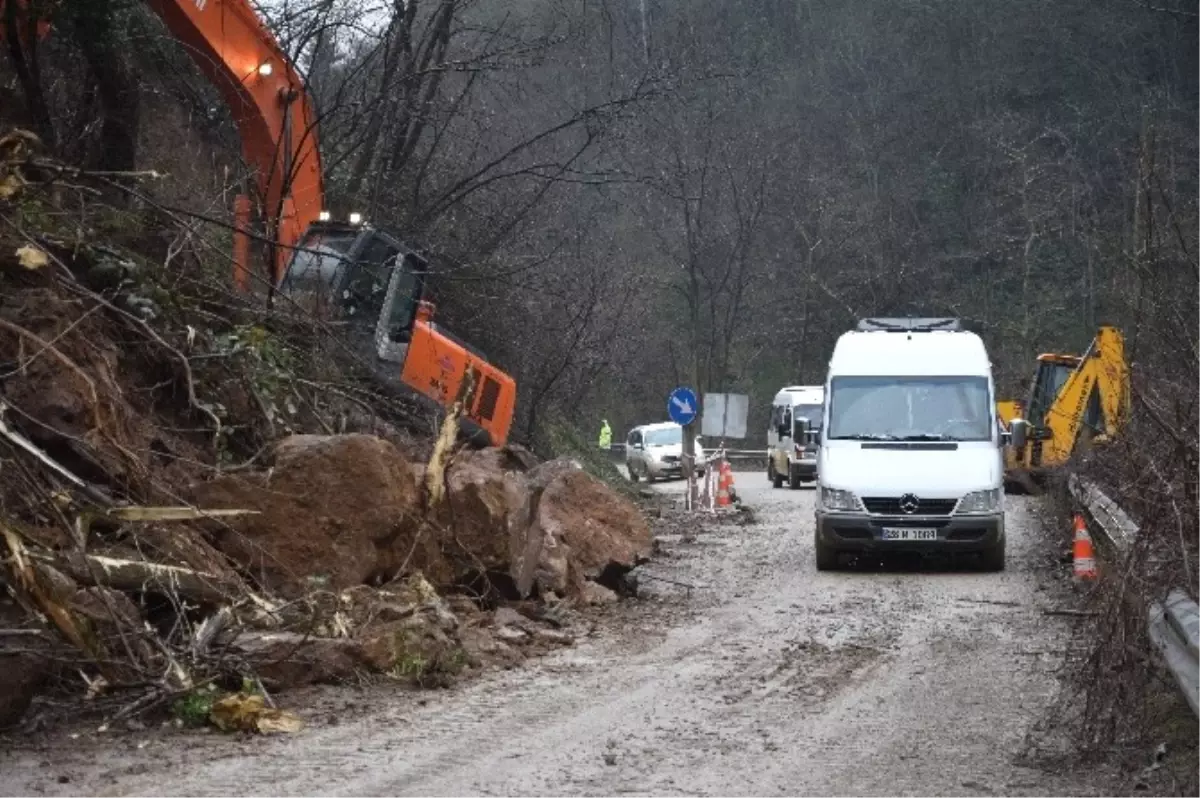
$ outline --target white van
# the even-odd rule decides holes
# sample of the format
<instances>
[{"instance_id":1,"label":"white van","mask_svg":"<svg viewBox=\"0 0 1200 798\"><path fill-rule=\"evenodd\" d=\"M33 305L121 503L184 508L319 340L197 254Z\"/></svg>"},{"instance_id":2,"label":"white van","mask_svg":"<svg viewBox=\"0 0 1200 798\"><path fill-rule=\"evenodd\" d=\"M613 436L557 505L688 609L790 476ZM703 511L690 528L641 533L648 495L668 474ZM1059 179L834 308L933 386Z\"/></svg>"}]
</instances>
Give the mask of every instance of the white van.
<instances>
[{"instance_id":1,"label":"white van","mask_svg":"<svg viewBox=\"0 0 1200 798\"><path fill-rule=\"evenodd\" d=\"M818 444L818 493L816 501L816 563L819 570L837 569L841 552L906 550L978 553L986 570L1000 571L1005 567L1005 528L1002 449L1009 437L998 425L990 361L981 338L962 329L957 319L865 319L838 339L827 372L823 428L804 435Z\"/></svg>"},{"instance_id":2,"label":"white van","mask_svg":"<svg viewBox=\"0 0 1200 798\"><path fill-rule=\"evenodd\" d=\"M817 464L816 447L805 443L803 439L795 434L795 426L802 421L807 421L809 429L817 430L821 429L824 391L824 386L789 386L781 389L773 399L771 416L767 434L768 463L767 476L775 488L780 488L786 478L792 490L800 487L802 482L816 480Z\"/></svg>"}]
</instances>

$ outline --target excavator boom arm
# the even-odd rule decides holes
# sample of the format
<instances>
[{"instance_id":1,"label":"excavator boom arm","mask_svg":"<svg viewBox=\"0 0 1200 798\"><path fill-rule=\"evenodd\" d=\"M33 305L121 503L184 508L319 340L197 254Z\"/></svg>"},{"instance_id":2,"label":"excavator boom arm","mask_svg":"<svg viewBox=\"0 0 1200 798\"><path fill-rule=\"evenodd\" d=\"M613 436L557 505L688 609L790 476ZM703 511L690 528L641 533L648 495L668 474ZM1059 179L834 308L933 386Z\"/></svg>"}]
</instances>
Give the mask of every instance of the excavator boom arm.
<instances>
[{"instance_id":1,"label":"excavator boom arm","mask_svg":"<svg viewBox=\"0 0 1200 798\"><path fill-rule=\"evenodd\" d=\"M324 204L324 190L316 130L317 116L304 82L248 0L147 0L149 6L162 20L225 99L239 131L244 158L251 169L263 204L260 212L266 223L268 237L277 245L272 266L275 284L281 281L291 252L311 222L317 220ZM240 272L244 274L248 265L244 262L248 241L234 246ZM247 223L244 200L239 211L239 227Z\"/></svg>"},{"instance_id":2,"label":"excavator boom arm","mask_svg":"<svg viewBox=\"0 0 1200 798\"><path fill-rule=\"evenodd\" d=\"M271 267L274 285L282 280L292 250L311 222L319 218L324 205L324 190L316 130L317 116L304 81L248 0L146 0L149 5L225 99L240 135L244 159L253 171L252 177L262 203L259 214L265 223L267 240L275 245ZM235 224L234 259L238 284L245 290L248 281L250 198L240 194L235 201ZM28 12L28 0L11 0L18 15ZM49 35L50 20L40 19L37 28L39 37ZM7 0L0 0L0 34L3 30Z\"/></svg>"}]
</instances>

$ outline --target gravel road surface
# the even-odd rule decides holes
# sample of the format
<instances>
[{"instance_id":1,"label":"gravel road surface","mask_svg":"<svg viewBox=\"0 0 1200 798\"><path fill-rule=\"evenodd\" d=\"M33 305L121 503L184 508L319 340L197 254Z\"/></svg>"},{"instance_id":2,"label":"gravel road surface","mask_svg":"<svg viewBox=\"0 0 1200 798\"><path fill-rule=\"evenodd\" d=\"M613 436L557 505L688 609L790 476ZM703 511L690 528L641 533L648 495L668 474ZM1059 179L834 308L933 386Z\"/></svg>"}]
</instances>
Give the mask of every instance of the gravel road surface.
<instances>
[{"instance_id":1,"label":"gravel road surface","mask_svg":"<svg viewBox=\"0 0 1200 798\"><path fill-rule=\"evenodd\" d=\"M48 749L0 755L0 786L6 794L504 795L519 794L901 795L1100 794L1113 790L1100 775L1031 765L1026 743L1057 695L1055 672L1068 638L1070 619L1044 613L1062 599L1053 556L1030 520L1031 500L1010 497L1009 570L996 574L896 563L836 573L817 573L813 562L813 491L772 490L761 473L738 473L737 490L755 511L756 523L664 538L664 556L644 569L649 574L695 585L694 590L643 578L652 600L614 611L616 620L576 646L447 692L375 696L311 726L298 736L180 746L148 736L75 751L69 741Z\"/></svg>"}]
</instances>

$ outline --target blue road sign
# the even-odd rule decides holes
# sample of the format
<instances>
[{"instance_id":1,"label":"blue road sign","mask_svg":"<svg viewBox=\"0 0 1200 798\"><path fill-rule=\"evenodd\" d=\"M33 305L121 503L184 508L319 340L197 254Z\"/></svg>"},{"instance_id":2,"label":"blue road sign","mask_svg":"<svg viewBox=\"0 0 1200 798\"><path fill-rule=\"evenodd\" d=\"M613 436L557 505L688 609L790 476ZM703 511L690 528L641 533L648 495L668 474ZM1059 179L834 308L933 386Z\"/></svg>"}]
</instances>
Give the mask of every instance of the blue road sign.
<instances>
[{"instance_id":1,"label":"blue road sign","mask_svg":"<svg viewBox=\"0 0 1200 798\"><path fill-rule=\"evenodd\" d=\"M696 395L689 387L677 387L670 395L668 401L668 413L671 420L678 424L685 426L691 423L696 417L698 413L698 401Z\"/></svg>"}]
</instances>

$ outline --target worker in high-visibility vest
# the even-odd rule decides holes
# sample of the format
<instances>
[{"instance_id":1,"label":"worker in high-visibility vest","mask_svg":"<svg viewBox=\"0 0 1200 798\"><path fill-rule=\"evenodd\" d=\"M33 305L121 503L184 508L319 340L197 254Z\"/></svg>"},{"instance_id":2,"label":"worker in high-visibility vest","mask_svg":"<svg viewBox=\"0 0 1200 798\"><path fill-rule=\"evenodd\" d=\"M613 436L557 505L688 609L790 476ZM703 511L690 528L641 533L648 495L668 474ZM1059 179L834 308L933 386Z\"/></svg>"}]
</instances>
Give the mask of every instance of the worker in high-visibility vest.
<instances>
[{"instance_id":1,"label":"worker in high-visibility vest","mask_svg":"<svg viewBox=\"0 0 1200 798\"><path fill-rule=\"evenodd\" d=\"M611 449L612 439L612 431L606 419L602 421L602 425L599 437L599 448L606 450Z\"/></svg>"}]
</instances>

